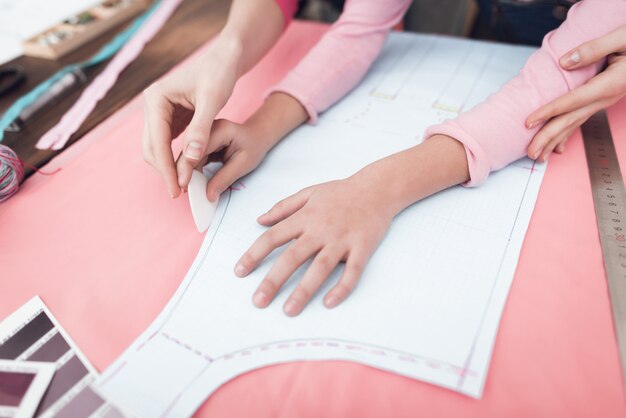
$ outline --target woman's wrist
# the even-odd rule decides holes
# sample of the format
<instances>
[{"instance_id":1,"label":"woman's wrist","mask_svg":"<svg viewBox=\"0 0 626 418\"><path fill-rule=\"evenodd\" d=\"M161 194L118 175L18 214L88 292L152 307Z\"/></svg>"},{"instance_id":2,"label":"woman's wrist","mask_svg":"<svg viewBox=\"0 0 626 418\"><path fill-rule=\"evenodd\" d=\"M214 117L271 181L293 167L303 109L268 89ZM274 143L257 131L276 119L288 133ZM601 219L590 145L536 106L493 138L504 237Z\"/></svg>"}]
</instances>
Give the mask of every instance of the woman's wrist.
<instances>
[{"instance_id":1,"label":"woman's wrist","mask_svg":"<svg viewBox=\"0 0 626 418\"><path fill-rule=\"evenodd\" d=\"M206 55L211 57L211 61L215 59L214 54L217 53L221 60L227 61L219 64L229 68L234 68L236 72L236 80L243 74L243 69L241 64L244 56L244 45L242 40L235 31L227 32L224 30L219 34L211 48ZM210 65L215 65L215 62L210 62Z\"/></svg>"}]
</instances>

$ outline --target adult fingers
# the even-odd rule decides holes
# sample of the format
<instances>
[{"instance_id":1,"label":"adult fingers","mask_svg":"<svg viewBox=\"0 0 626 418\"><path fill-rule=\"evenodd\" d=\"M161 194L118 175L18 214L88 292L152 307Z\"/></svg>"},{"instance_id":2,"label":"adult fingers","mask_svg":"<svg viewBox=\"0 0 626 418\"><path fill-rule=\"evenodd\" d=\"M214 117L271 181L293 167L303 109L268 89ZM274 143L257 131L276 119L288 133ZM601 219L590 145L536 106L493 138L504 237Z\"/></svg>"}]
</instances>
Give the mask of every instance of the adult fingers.
<instances>
[{"instance_id":1,"label":"adult fingers","mask_svg":"<svg viewBox=\"0 0 626 418\"><path fill-rule=\"evenodd\" d=\"M253 296L253 303L260 308L264 308L268 306L274 298L276 294L283 285L296 270L310 258L314 256L322 246L312 241L305 238L300 238L288 247L280 256L267 275L256 290Z\"/></svg>"},{"instance_id":2,"label":"adult fingers","mask_svg":"<svg viewBox=\"0 0 626 418\"><path fill-rule=\"evenodd\" d=\"M163 95L159 89L153 86L147 89L144 93L144 159L155 168L162 177L165 183L169 194L173 198L178 196L181 190L178 184L176 169L171 147L171 121L174 105Z\"/></svg>"},{"instance_id":3,"label":"adult fingers","mask_svg":"<svg viewBox=\"0 0 626 418\"><path fill-rule=\"evenodd\" d=\"M576 118L575 112L570 112L552 119L537 132L529 145L527 152L529 158L542 162L546 146L556 137L574 123Z\"/></svg>"},{"instance_id":4,"label":"adult fingers","mask_svg":"<svg viewBox=\"0 0 626 418\"><path fill-rule=\"evenodd\" d=\"M551 139L549 143L545 146L539 159L541 162L548 161L550 154L554 151L558 153L562 153L564 149L564 145L578 127L579 125L574 123L568 127L558 135Z\"/></svg>"},{"instance_id":5,"label":"adult fingers","mask_svg":"<svg viewBox=\"0 0 626 418\"><path fill-rule=\"evenodd\" d=\"M289 316L295 316L299 314L309 302L322 284L326 280L341 261L345 253L335 248L326 247L319 252L296 287L285 303L283 307L284 312Z\"/></svg>"},{"instance_id":6,"label":"adult fingers","mask_svg":"<svg viewBox=\"0 0 626 418\"><path fill-rule=\"evenodd\" d=\"M615 30L604 36L587 42L568 52L560 60L560 65L565 69L571 70L586 66L598 61L613 53L626 51L626 25L620 28Z\"/></svg>"},{"instance_id":7,"label":"adult fingers","mask_svg":"<svg viewBox=\"0 0 626 418\"><path fill-rule=\"evenodd\" d=\"M184 134L183 152L177 163L178 175L178 182L180 187L186 187L190 180L193 168L199 165L207 154L206 152L209 142L213 121L219 109L214 107L206 95L200 95L195 105L194 114Z\"/></svg>"},{"instance_id":8,"label":"adult fingers","mask_svg":"<svg viewBox=\"0 0 626 418\"><path fill-rule=\"evenodd\" d=\"M334 308L346 299L356 286L357 283L364 270L370 255L368 252L362 249L358 249L350 252L348 256L344 270L340 279L337 283L326 295L324 299L324 303L327 308Z\"/></svg>"},{"instance_id":9,"label":"adult fingers","mask_svg":"<svg viewBox=\"0 0 626 418\"><path fill-rule=\"evenodd\" d=\"M240 277L244 277L256 268L260 263L264 259L275 249L298 237L302 230L293 222L288 220L274 226L262 234L243 255L237 263L235 267L235 274Z\"/></svg>"},{"instance_id":10,"label":"adult fingers","mask_svg":"<svg viewBox=\"0 0 626 418\"><path fill-rule=\"evenodd\" d=\"M605 72L599 74L590 80L585 84L578 87L536 110L527 118L526 125L530 129L556 116L579 109L590 104L615 94L613 74L609 72Z\"/></svg>"},{"instance_id":11,"label":"adult fingers","mask_svg":"<svg viewBox=\"0 0 626 418\"><path fill-rule=\"evenodd\" d=\"M268 226L273 225L287 218L302 208L307 202L314 190L314 187L308 187L290 196L274 205L268 212L259 216L258 221L260 224Z\"/></svg>"},{"instance_id":12,"label":"adult fingers","mask_svg":"<svg viewBox=\"0 0 626 418\"><path fill-rule=\"evenodd\" d=\"M541 162L546 161L553 150L570 138L574 131L596 112L613 104L619 99L616 97L611 97L591 104L553 119L540 130L533 139L529 147L528 152L529 157L537 160ZM561 151L565 148L562 146Z\"/></svg>"}]
</instances>

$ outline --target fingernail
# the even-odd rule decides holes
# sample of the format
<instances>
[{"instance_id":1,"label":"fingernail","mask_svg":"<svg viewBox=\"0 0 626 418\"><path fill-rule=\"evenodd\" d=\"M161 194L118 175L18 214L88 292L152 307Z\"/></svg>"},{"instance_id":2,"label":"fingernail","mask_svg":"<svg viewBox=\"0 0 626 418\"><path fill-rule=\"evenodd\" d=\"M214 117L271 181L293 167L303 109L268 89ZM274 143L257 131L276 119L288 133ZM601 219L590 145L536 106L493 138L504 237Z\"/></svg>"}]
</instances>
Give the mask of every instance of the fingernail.
<instances>
[{"instance_id":1,"label":"fingernail","mask_svg":"<svg viewBox=\"0 0 626 418\"><path fill-rule=\"evenodd\" d=\"M566 67L570 67L580 62L581 58L579 52L575 51L569 55L565 57L561 60L562 65Z\"/></svg>"},{"instance_id":2,"label":"fingernail","mask_svg":"<svg viewBox=\"0 0 626 418\"><path fill-rule=\"evenodd\" d=\"M196 142L190 142L187 146L185 152L185 156L188 158L196 160L201 158L202 147L200 143Z\"/></svg>"},{"instance_id":3,"label":"fingernail","mask_svg":"<svg viewBox=\"0 0 626 418\"><path fill-rule=\"evenodd\" d=\"M539 120L535 120L537 121L534 121L527 123L527 127L528 129L532 129L542 123L543 122Z\"/></svg>"},{"instance_id":4,"label":"fingernail","mask_svg":"<svg viewBox=\"0 0 626 418\"><path fill-rule=\"evenodd\" d=\"M235 268L235 274L240 277L244 277L246 274L246 268L241 264L237 264Z\"/></svg>"},{"instance_id":5,"label":"fingernail","mask_svg":"<svg viewBox=\"0 0 626 418\"><path fill-rule=\"evenodd\" d=\"M253 302L257 307L262 308L266 307L268 305L269 301L269 297L264 292L260 291L259 291L254 294L253 298Z\"/></svg>"},{"instance_id":6,"label":"fingernail","mask_svg":"<svg viewBox=\"0 0 626 418\"><path fill-rule=\"evenodd\" d=\"M334 296L330 296L326 301L326 307L331 309L335 307L339 304L340 301L338 297Z\"/></svg>"},{"instance_id":7,"label":"fingernail","mask_svg":"<svg viewBox=\"0 0 626 418\"><path fill-rule=\"evenodd\" d=\"M298 304L294 301L288 300L285 304L283 309L285 313L289 316L294 316L298 314L299 308Z\"/></svg>"}]
</instances>

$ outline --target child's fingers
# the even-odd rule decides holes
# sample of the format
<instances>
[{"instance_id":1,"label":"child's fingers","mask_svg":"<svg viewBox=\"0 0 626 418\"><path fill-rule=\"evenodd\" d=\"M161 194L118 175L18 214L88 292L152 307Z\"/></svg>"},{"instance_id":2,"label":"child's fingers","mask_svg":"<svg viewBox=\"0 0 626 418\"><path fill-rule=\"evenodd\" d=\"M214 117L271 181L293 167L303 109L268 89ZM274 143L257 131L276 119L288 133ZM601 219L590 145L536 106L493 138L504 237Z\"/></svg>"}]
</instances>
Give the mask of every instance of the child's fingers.
<instances>
[{"instance_id":1,"label":"child's fingers","mask_svg":"<svg viewBox=\"0 0 626 418\"><path fill-rule=\"evenodd\" d=\"M336 248L332 248L327 246L319 252L295 289L284 304L283 309L288 316L295 316L301 313L301 312L322 284L330 275L340 262L344 255L344 253Z\"/></svg>"},{"instance_id":2,"label":"child's fingers","mask_svg":"<svg viewBox=\"0 0 626 418\"><path fill-rule=\"evenodd\" d=\"M269 211L259 217L257 221L261 224L267 226L273 225L287 218L302 208L307 202L314 190L314 187L310 187L302 190L293 195L290 196L274 205Z\"/></svg>"},{"instance_id":3,"label":"child's fingers","mask_svg":"<svg viewBox=\"0 0 626 418\"><path fill-rule=\"evenodd\" d=\"M294 239L301 234L301 229L293 222L287 220L276 225L263 233L244 254L237 263L235 267L235 274L240 277L244 277L256 268L260 262L264 259L275 249Z\"/></svg>"},{"instance_id":4,"label":"child's fingers","mask_svg":"<svg viewBox=\"0 0 626 418\"><path fill-rule=\"evenodd\" d=\"M250 172L254 168L248 159L242 153L237 153L229 159L223 165L208 182L206 192L207 190L207 198L213 202L217 200L222 192L232 185L237 180Z\"/></svg>"},{"instance_id":5,"label":"child's fingers","mask_svg":"<svg viewBox=\"0 0 626 418\"><path fill-rule=\"evenodd\" d=\"M606 73L601 73L587 82L587 83L574 89L562 96L543 106L534 112L527 118L526 125L530 129L541 123L559 115L574 111L597 101L613 95L615 91L612 85L614 82L611 75Z\"/></svg>"},{"instance_id":6,"label":"child's fingers","mask_svg":"<svg viewBox=\"0 0 626 418\"><path fill-rule=\"evenodd\" d=\"M300 238L288 247L280 256L267 275L258 287L253 296L253 303L260 308L264 308L268 306L274 298L276 294L283 285L296 270L310 258L314 256L321 248L321 244L316 244L310 240Z\"/></svg>"},{"instance_id":7,"label":"child's fingers","mask_svg":"<svg viewBox=\"0 0 626 418\"><path fill-rule=\"evenodd\" d=\"M341 277L337 284L327 293L324 299L324 303L327 308L334 308L345 300L354 289L365 268L365 266L369 258L369 254L362 250L356 250L351 252L347 259L345 267Z\"/></svg>"},{"instance_id":8,"label":"child's fingers","mask_svg":"<svg viewBox=\"0 0 626 418\"><path fill-rule=\"evenodd\" d=\"M563 56L560 60L560 65L565 69L571 70L589 65L602 59L611 53L622 52L626 51L626 26L622 26L621 28L617 29L602 37L589 41L570 51Z\"/></svg>"}]
</instances>

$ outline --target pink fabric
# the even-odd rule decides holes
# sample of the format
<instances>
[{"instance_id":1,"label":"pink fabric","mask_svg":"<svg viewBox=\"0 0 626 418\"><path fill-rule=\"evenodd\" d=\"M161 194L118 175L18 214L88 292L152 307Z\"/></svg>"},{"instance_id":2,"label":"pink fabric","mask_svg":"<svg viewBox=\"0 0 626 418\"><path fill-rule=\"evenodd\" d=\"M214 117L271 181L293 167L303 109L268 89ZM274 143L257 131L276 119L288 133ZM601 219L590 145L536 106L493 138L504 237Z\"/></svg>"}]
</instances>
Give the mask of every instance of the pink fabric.
<instances>
[{"instance_id":1,"label":"pink fabric","mask_svg":"<svg viewBox=\"0 0 626 418\"><path fill-rule=\"evenodd\" d=\"M577 133L563 155L552 156L527 234L511 292L502 319L483 399L478 401L435 386L348 362L299 362L269 367L240 376L219 389L196 414L200 417L361 417L426 417L515 418L624 417L626 410L609 302L582 143ZM34 295L39 294L89 358L102 371L152 322L182 280L204 237L196 232L186 199L170 200L159 177L141 159L142 101L135 101L87 136L89 147L71 148L53 162L64 169L52 177L35 176L28 180L18 194L0 206L0 319L8 315ZM242 120L262 102L262 92L279 80L326 31L326 26L295 22L266 59L240 81L223 116ZM621 165L626 168L626 101L608 111Z\"/></svg>"},{"instance_id":2,"label":"pink fabric","mask_svg":"<svg viewBox=\"0 0 626 418\"><path fill-rule=\"evenodd\" d=\"M298 4L298 0L275 0L280 9L283 14L285 22L285 27L289 25L295 14L297 10Z\"/></svg>"},{"instance_id":3,"label":"pink fabric","mask_svg":"<svg viewBox=\"0 0 626 418\"><path fill-rule=\"evenodd\" d=\"M468 158L470 174L470 182L466 185L473 186L482 183L491 171L497 170L526 155L528 145L541 126L531 129L526 129L525 120L533 111L559 97L574 88L583 84L598 72L603 63L586 67L575 71L564 71L559 65L559 58L568 51L582 43L604 35L626 24L626 0L585 0L572 7L565 22L556 30L548 34L544 39L542 47L532 55L518 76L511 80L497 93L493 95L485 102L462 114L458 118L430 128L426 131L425 138L437 134L444 134L455 138L464 144Z\"/></svg>"},{"instance_id":4,"label":"pink fabric","mask_svg":"<svg viewBox=\"0 0 626 418\"><path fill-rule=\"evenodd\" d=\"M267 95L277 91L286 93L297 99L306 109L312 124L316 122L318 114L326 109L340 99L360 81L381 50L385 40L392 27L399 22L411 3L411 0L376 1L358 0L348 0L339 19L303 60L278 84L268 91Z\"/></svg>"}]
</instances>

